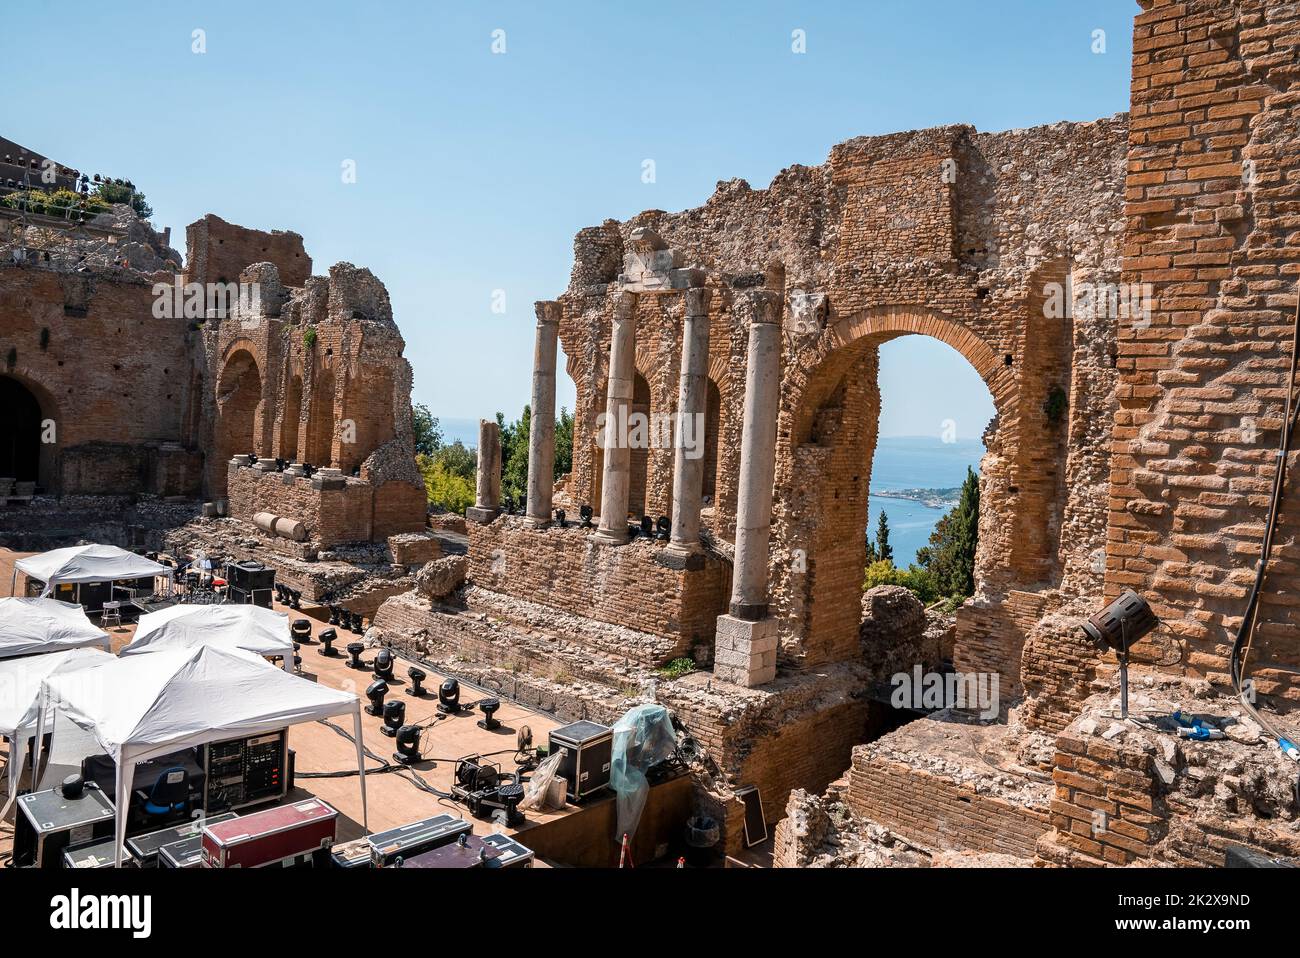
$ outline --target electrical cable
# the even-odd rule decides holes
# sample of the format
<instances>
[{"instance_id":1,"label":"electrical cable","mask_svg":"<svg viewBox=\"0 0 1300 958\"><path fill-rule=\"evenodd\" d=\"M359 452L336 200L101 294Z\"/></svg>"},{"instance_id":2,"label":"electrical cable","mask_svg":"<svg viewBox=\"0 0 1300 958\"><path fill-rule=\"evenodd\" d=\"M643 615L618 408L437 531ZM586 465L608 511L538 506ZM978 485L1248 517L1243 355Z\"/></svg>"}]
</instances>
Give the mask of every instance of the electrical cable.
<instances>
[{"instance_id":1,"label":"electrical cable","mask_svg":"<svg viewBox=\"0 0 1300 958\"><path fill-rule=\"evenodd\" d=\"M1257 622L1260 595L1271 553L1278 515L1283 497L1290 441L1300 414L1300 405L1294 398L1295 381L1300 350L1300 289L1298 287L1292 336L1289 377L1287 382L1283 422L1277 453L1277 463L1260 557L1243 616L1231 650L1230 671L1232 684L1244 709L1275 739L1284 753L1293 760L1300 761L1300 750L1261 715L1249 698L1249 691L1243 687L1246 661Z\"/></svg>"}]
</instances>

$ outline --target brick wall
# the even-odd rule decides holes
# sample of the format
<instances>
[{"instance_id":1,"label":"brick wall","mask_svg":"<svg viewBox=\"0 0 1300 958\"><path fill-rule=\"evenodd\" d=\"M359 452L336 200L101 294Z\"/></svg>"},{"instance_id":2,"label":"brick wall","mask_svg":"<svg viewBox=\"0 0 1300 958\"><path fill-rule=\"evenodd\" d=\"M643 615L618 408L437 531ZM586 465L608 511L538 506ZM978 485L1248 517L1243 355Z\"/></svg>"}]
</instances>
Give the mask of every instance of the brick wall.
<instances>
[{"instance_id":1,"label":"brick wall","mask_svg":"<svg viewBox=\"0 0 1300 958\"><path fill-rule=\"evenodd\" d=\"M1115 422L1105 594L1131 587L1147 596L1166 625L1140 646L1140 658L1215 679L1226 679L1228 653L1256 563L1273 472L1300 267L1300 236L1294 225L1300 179L1300 80L1296 68L1300 10L1295 4L1258 0L1237 2L1146 0L1135 23L1124 267L1125 282L1150 283L1154 296L1150 322L1122 322L1119 335L1120 409ZM1286 509L1263 599L1251 663L1258 691L1300 698L1295 538L1300 512Z\"/></svg>"},{"instance_id":2,"label":"brick wall","mask_svg":"<svg viewBox=\"0 0 1300 958\"><path fill-rule=\"evenodd\" d=\"M269 232L244 227L227 222L212 213L187 226L186 274L188 281L202 284L238 282L241 273L252 263L270 262L275 264L285 285L302 286L311 274L312 261L305 251L302 236L294 232L277 230Z\"/></svg>"},{"instance_id":3,"label":"brick wall","mask_svg":"<svg viewBox=\"0 0 1300 958\"><path fill-rule=\"evenodd\" d=\"M725 566L710 557L699 570L675 570L655 559L662 546L641 539L622 547L598 547L590 541L593 531L575 527L534 530L518 519L504 515L488 525L469 522L470 578L479 586L575 614L673 639L670 658L695 654L696 646L711 646L717 616L725 611L730 582Z\"/></svg>"},{"instance_id":4,"label":"brick wall","mask_svg":"<svg viewBox=\"0 0 1300 958\"><path fill-rule=\"evenodd\" d=\"M871 755L864 747L854 748L846 801L855 812L894 831L911 841L933 850L967 850L1003 853L1023 858L1034 858L1037 840L1049 827L1046 815L1012 801L980 794L968 785L886 757Z\"/></svg>"}]
</instances>

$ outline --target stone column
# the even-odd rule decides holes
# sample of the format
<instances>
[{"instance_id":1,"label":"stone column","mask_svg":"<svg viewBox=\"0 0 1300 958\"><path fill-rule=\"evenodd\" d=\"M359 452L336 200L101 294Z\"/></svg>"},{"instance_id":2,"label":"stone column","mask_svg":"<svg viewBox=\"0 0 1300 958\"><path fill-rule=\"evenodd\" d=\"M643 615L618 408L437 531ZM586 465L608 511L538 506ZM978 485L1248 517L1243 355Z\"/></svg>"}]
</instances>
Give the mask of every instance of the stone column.
<instances>
[{"instance_id":1,"label":"stone column","mask_svg":"<svg viewBox=\"0 0 1300 958\"><path fill-rule=\"evenodd\" d=\"M492 522L500 513L501 449L498 423L491 420L480 420L479 429L476 498L475 505L466 510L466 518L485 524Z\"/></svg>"},{"instance_id":2,"label":"stone column","mask_svg":"<svg viewBox=\"0 0 1300 958\"><path fill-rule=\"evenodd\" d=\"M529 443L529 458L526 517L529 524L535 527L545 527L551 523L554 479L555 407L557 344L560 304L553 301L538 301L535 306L537 320L536 329Z\"/></svg>"},{"instance_id":3,"label":"stone column","mask_svg":"<svg viewBox=\"0 0 1300 958\"><path fill-rule=\"evenodd\" d=\"M720 680L751 687L773 681L776 669L777 621L768 614L768 568L777 425L781 379L781 351L780 298L768 290L758 290L750 294L750 318L736 524L735 553L729 613L718 618L715 652L715 674Z\"/></svg>"},{"instance_id":4,"label":"stone column","mask_svg":"<svg viewBox=\"0 0 1300 958\"><path fill-rule=\"evenodd\" d=\"M704 473L704 449L707 412L707 374L709 351L709 322L708 307L711 294L707 288L687 289L675 438L672 512L669 551L677 556L688 556L701 551L699 535ZM693 448L688 450L686 440L689 436Z\"/></svg>"},{"instance_id":5,"label":"stone column","mask_svg":"<svg viewBox=\"0 0 1300 958\"><path fill-rule=\"evenodd\" d=\"M600 524L594 539L605 544L620 545L628 542L628 512L630 451L621 427L626 423L633 397L635 373L634 362L635 357L636 293L621 292L615 304L609 361Z\"/></svg>"}]
</instances>

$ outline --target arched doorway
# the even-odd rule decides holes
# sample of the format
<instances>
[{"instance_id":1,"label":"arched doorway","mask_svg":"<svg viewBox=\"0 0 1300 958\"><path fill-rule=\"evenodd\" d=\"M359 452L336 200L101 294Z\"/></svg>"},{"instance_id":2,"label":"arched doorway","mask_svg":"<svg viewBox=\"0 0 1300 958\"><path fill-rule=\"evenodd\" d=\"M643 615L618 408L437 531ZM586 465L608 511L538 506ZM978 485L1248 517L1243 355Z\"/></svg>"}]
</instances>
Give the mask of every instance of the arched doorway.
<instances>
[{"instance_id":1,"label":"arched doorway","mask_svg":"<svg viewBox=\"0 0 1300 958\"><path fill-rule=\"evenodd\" d=\"M9 376L0 376L0 449L0 477L22 482L37 482L48 489L53 483L53 461L54 443L42 443L44 430L43 423L47 419L40 400L22 381Z\"/></svg>"},{"instance_id":2,"label":"arched doorway","mask_svg":"<svg viewBox=\"0 0 1300 958\"><path fill-rule=\"evenodd\" d=\"M257 415L262 399L261 376L254 356L246 348L233 351L227 358L218 382L217 397L217 414L214 439L216 467L213 471L214 495L224 495L226 474L225 463L237 455L261 452L256 448L257 436Z\"/></svg>"},{"instance_id":3,"label":"arched doorway","mask_svg":"<svg viewBox=\"0 0 1300 958\"><path fill-rule=\"evenodd\" d=\"M285 392L285 397L280 426L279 456L290 461L297 461L298 452L302 397L302 380L300 374L295 371L290 376Z\"/></svg>"},{"instance_id":4,"label":"arched doorway","mask_svg":"<svg viewBox=\"0 0 1300 958\"><path fill-rule=\"evenodd\" d=\"M909 334L929 335L953 347L967 360L987 386L998 414L994 422L1014 422L1015 371L968 329L934 311L919 307L909 310L890 308L849 316L825 331L818 341L802 349L794 362L808 373L797 378L783 401L777 451L777 488L784 491L775 511L773 556L776 561L774 604L783 619L785 655L808 665L858 657L862 588L872 463L877 445L880 413L879 349L887 341ZM1014 529L1014 515L997 513L1015 508L1006 499L990 504L989 522ZM989 548L981 537L979 563L986 566L1006 561L995 551L989 563L983 554Z\"/></svg>"}]
</instances>

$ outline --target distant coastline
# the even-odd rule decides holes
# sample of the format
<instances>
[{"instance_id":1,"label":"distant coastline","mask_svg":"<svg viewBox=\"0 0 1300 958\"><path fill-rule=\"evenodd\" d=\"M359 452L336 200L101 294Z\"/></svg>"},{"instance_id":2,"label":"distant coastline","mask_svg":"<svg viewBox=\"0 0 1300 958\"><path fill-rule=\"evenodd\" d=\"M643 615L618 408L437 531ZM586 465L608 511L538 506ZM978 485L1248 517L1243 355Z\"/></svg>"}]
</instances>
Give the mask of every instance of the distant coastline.
<instances>
[{"instance_id":1,"label":"distant coastline","mask_svg":"<svg viewBox=\"0 0 1300 958\"><path fill-rule=\"evenodd\" d=\"M917 488L877 490L870 493L871 497L888 498L916 502L933 509L949 510L958 504L961 492L960 486L951 488Z\"/></svg>"}]
</instances>

